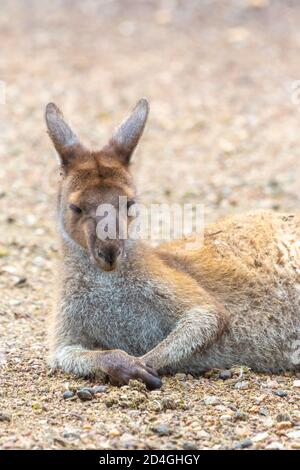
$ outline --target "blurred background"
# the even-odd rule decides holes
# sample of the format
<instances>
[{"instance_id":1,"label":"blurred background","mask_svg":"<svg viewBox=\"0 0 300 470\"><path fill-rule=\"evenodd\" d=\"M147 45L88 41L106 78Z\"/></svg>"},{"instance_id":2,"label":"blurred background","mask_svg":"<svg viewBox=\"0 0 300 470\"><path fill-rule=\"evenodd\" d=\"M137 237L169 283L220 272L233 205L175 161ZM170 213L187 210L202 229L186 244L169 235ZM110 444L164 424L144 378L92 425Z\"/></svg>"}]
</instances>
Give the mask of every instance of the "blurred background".
<instances>
[{"instance_id":1,"label":"blurred background","mask_svg":"<svg viewBox=\"0 0 300 470\"><path fill-rule=\"evenodd\" d=\"M113 129L143 95L150 99L151 111L145 133L135 155L133 167L139 193L145 202L200 202L205 205L206 223L225 214L253 209L299 210L300 130L300 2L296 0L55 0L49 2L36 0L1 0L0 17L0 254L0 321L1 333L0 356L14 374L0 378L8 396L12 395L16 379L25 396L3 405L19 411L24 418L36 390L52 390L45 365L45 315L50 309L52 294L53 261L57 255L54 218L56 185L58 170L55 155L46 132L43 115L46 102L53 101L64 111L66 118L85 142L97 147L104 145ZM13 441L24 447L30 438L21 429L30 426L27 419L25 425L19 423L19 436L12 439L7 429L0 434L0 444L9 447ZM46 431L31 421L41 443Z\"/></svg>"}]
</instances>

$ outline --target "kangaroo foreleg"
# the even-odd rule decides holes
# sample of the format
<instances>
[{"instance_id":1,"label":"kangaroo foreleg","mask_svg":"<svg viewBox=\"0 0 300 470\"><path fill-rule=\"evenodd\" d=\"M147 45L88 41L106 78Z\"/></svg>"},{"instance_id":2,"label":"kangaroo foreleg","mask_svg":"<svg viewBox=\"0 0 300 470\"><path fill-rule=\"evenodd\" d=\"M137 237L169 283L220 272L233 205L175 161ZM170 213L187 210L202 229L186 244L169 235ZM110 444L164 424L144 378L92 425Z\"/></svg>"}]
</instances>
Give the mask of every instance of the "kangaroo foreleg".
<instances>
[{"instance_id":1,"label":"kangaroo foreleg","mask_svg":"<svg viewBox=\"0 0 300 470\"><path fill-rule=\"evenodd\" d=\"M125 352L121 350L110 350L106 351L96 350L88 350L79 345L65 345L57 348L53 356L52 363L53 367L62 369L66 372L73 373L80 376L101 376L108 375L111 382L116 385L123 385L128 383L130 379L140 379L151 389L157 388L161 386L161 382L156 372L141 359L129 355Z\"/></svg>"},{"instance_id":2,"label":"kangaroo foreleg","mask_svg":"<svg viewBox=\"0 0 300 470\"><path fill-rule=\"evenodd\" d=\"M224 331L226 324L226 316L225 312L218 309L215 310L210 307L199 307L190 308L182 315L169 335L159 344L141 358L145 363L156 370L175 365L181 361L187 359L196 352L200 352L204 350L218 338Z\"/></svg>"}]
</instances>

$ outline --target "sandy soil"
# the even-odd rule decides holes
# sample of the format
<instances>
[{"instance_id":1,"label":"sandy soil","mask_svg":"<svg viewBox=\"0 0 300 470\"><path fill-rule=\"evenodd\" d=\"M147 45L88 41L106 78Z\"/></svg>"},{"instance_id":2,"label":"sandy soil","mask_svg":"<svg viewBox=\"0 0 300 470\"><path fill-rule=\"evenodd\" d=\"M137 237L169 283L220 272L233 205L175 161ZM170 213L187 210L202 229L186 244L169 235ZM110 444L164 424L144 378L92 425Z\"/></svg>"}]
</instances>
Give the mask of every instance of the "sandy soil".
<instances>
[{"instance_id":1,"label":"sandy soil","mask_svg":"<svg viewBox=\"0 0 300 470\"><path fill-rule=\"evenodd\" d=\"M0 105L0 332L0 447L23 449L99 448L178 449L209 448L300 448L299 378L290 375L276 376L257 374L239 367L233 369L228 380L220 380L218 370L199 378L179 375L174 378L164 378L162 390L149 393L138 383L119 389L110 386L85 403L75 395L68 399L63 398L64 392L96 384L58 373L52 375L45 363L47 319L53 297L57 251L54 216L57 173L56 159L45 131L43 119L44 106L50 100L59 104L85 141L97 146L104 144L112 129L141 96L147 96L151 103L151 115L143 141L135 155L134 170L139 191L145 201L202 202L205 206L207 222L225 214L257 208L294 211L300 208L299 172L300 142L300 95L299 91L300 3L295 0L224 0L132 1L126 0L72 1L2 0L0 12L0 78L6 86L6 102Z\"/></svg>"}]
</instances>

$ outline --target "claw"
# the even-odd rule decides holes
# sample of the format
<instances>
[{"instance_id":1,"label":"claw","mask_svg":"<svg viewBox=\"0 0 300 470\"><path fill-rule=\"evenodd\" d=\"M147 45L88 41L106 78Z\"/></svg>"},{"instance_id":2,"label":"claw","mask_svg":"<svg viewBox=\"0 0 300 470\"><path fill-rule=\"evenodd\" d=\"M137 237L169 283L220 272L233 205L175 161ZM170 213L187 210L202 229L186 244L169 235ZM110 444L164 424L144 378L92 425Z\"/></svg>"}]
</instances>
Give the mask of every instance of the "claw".
<instances>
[{"instance_id":1,"label":"claw","mask_svg":"<svg viewBox=\"0 0 300 470\"><path fill-rule=\"evenodd\" d=\"M114 360L111 366L109 371L110 383L118 386L127 385L131 379L140 380L145 383L145 384L149 390L160 388L163 385L156 371L151 367L138 358L132 357L121 351L115 351L111 353L111 356Z\"/></svg>"}]
</instances>

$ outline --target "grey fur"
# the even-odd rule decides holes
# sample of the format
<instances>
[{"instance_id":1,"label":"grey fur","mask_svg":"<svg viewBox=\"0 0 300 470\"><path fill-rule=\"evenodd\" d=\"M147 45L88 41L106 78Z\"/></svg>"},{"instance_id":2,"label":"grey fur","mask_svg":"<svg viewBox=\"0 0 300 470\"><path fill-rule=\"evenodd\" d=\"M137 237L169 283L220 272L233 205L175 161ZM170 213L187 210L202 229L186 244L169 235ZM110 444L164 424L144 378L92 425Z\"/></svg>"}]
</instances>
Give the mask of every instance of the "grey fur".
<instances>
[{"instance_id":1,"label":"grey fur","mask_svg":"<svg viewBox=\"0 0 300 470\"><path fill-rule=\"evenodd\" d=\"M119 151L123 156L125 160L129 161L130 157L132 154L140 138L145 126L149 110L149 106L148 101L143 97L137 104L132 112L121 124L115 131L113 135L111 140L112 144L116 146Z\"/></svg>"},{"instance_id":2,"label":"grey fur","mask_svg":"<svg viewBox=\"0 0 300 470\"><path fill-rule=\"evenodd\" d=\"M179 371L198 373L212 367L225 368L239 363L247 365L256 370L278 372L289 369L294 370L299 369L299 365L292 362L291 355L293 341L300 337L300 303L299 276L292 265L296 262L300 271L299 259L290 258L283 274L276 273L276 266L267 286L260 282L255 286L256 294L246 289L240 292L231 292L224 298L223 288L216 286L211 303L190 308L188 299L178 297L175 292L173 282L154 272L144 263L140 250L146 250L139 243L127 242L126 251L127 257L117 271L108 274L91 265L88 256L83 249L64 239L62 279L60 296L52 330L51 365L80 375L101 374L101 370L96 371L85 361L83 351L121 349L134 356L144 356L149 363L162 371L174 372ZM215 314L221 298L229 315L228 328L219 338L217 332L218 326ZM162 344L165 350L161 358L155 354L156 347L161 348ZM243 258L244 254L232 245L235 255ZM261 215L251 215L249 220L252 225Z\"/></svg>"},{"instance_id":3,"label":"grey fur","mask_svg":"<svg viewBox=\"0 0 300 470\"><path fill-rule=\"evenodd\" d=\"M57 106L53 103L49 103L46 108L45 117L48 129L48 132L53 142L56 149L59 153L64 149L71 146L79 144L78 138L69 126L65 121L61 112Z\"/></svg>"}]
</instances>

